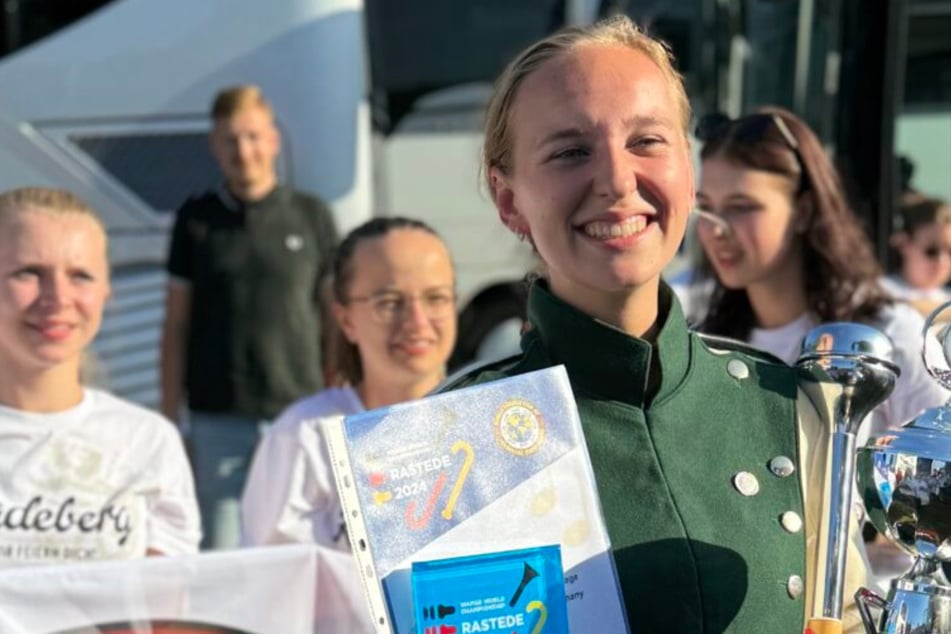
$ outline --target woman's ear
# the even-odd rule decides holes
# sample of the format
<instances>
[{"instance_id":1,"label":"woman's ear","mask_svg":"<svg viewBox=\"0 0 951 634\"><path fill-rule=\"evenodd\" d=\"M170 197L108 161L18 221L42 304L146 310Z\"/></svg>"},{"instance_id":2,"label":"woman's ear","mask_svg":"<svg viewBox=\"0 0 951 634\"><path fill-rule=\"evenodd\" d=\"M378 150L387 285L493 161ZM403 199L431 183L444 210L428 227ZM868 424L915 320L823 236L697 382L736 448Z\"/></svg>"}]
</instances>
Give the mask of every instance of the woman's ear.
<instances>
[{"instance_id":1,"label":"woman's ear","mask_svg":"<svg viewBox=\"0 0 951 634\"><path fill-rule=\"evenodd\" d=\"M797 216L795 222L795 226L797 234L804 234L808 232L814 221L814 206L813 197L807 193L799 196L796 206L797 210Z\"/></svg>"},{"instance_id":2,"label":"woman's ear","mask_svg":"<svg viewBox=\"0 0 951 634\"><path fill-rule=\"evenodd\" d=\"M501 221L507 228L518 236L529 236L529 230L524 218L518 211L513 190L510 185L507 177L498 168L494 167L490 169L490 182L494 201Z\"/></svg>"},{"instance_id":3,"label":"woman's ear","mask_svg":"<svg viewBox=\"0 0 951 634\"><path fill-rule=\"evenodd\" d=\"M342 304L334 300L331 305L332 314L340 330L350 344L356 344L356 338L355 329L353 325L349 307Z\"/></svg>"},{"instance_id":4,"label":"woman's ear","mask_svg":"<svg viewBox=\"0 0 951 634\"><path fill-rule=\"evenodd\" d=\"M889 243L891 247L898 251L902 251L910 242L910 237L906 231L898 231L890 236Z\"/></svg>"}]
</instances>

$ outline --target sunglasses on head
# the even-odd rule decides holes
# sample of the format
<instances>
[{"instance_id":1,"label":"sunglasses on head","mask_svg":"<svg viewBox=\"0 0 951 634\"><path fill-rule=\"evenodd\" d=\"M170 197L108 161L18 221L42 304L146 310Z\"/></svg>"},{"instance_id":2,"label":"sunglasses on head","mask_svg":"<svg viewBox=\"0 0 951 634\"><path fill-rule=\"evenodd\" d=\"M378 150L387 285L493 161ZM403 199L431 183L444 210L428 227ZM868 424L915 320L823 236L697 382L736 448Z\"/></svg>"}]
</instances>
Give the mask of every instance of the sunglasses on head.
<instances>
[{"instance_id":1,"label":"sunglasses on head","mask_svg":"<svg viewBox=\"0 0 951 634\"><path fill-rule=\"evenodd\" d=\"M799 189L800 193L808 188L805 164L800 153L799 143L787 124L781 116L775 113L756 113L733 119L721 113L710 113L699 118L695 133L696 137L705 145L718 142L727 138L740 145L757 145L763 143L777 143L792 151L801 171Z\"/></svg>"},{"instance_id":2,"label":"sunglasses on head","mask_svg":"<svg viewBox=\"0 0 951 634\"><path fill-rule=\"evenodd\" d=\"M737 141L743 143L756 143L767 141L777 133L784 144L798 155L799 149L799 144L786 123L777 113L757 113L733 119L721 113L711 113L699 118L695 133L697 138L706 144L722 138L728 134Z\"/></svg>"}]
</instances>

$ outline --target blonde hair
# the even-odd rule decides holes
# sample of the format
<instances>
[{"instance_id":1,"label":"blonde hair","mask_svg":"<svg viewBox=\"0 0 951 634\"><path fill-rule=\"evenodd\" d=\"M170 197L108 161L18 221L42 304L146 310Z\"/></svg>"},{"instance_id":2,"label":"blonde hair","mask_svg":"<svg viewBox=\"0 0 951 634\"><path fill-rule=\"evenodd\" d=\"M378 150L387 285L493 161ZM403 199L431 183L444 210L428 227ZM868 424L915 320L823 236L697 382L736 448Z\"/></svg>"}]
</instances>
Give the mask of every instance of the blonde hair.
<instances>
[{"instance_id":1,"label":"blonde hair","mask_svg":"<svg viewBox=\"0 0 951 634\"><path fill-rule=\"evenodd\" d=\"M644 54L658 67L666 79L681 115L680 121L684 134L688 137L691 113L682 75L675 68L672 52L666 44L650 35L626 16L615 16L586 27L567 27L524 49L506 68L497 80L494 92L487 109L482 160L483 177L493 198L495 194L491 185L490 170L496 168L507 174L511 167L512 141L510 131L510 113L519 89L526 78L551 59L583 46L623 46Z\"/></svg>"},{"instance_id":2,"label":"blonde hair","mask_svg":"<svg viewBox=\"0 0 951 634\"><path fill-rule=\"evenodd\" d=\"M265 99L261 90L258 86L251 84L243 84L225 88L218 92L213 101L210 114L213 120L227 119L242 111L251 108L260 108L273 116L273 110L270 103Z\"/></svg>"},{"instance_id":3,"label":"blonde hair","mask_svg":"<svg viewBox=\"0 0 951 634\"><path fill-rule=\"evenodd\" d=\"M42 211L55 214L79 214L90 218L102 231L105 237L106 231L101 219L93 209L77 196L66 190L43 187L23 187L0 192L0 220L6 220L14 218L27 211Z\"/></svg>"}]
</instances>

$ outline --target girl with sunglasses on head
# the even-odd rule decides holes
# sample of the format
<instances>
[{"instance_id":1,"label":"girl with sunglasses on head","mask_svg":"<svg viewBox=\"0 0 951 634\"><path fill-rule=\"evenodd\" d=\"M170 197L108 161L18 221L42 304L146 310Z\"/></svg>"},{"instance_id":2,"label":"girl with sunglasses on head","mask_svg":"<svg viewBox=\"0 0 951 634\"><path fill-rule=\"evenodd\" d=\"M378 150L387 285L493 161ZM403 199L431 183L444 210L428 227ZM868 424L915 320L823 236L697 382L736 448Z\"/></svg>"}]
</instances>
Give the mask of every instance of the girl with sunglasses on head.
<instances>
[{"instance_id":1,"label":"girl with sunglasses on head","mask_svg":"<svg viewBox=\"0 0 951 634\"><path fill-rule=\"evenodd\" d=\"M53 563L195 553L202 533L192 475L180 436L172 424L151 411L84 384L84 357L101 324L104 307L111 293L106 233L97 213L74 195L62 190L33 187L0 192L0 545L0 566Z\"/></svg>"},{"instance_id":2,"label":"girl with sunglasses on head","mask_svg":"<svg viewBox=\"0 0 951 634\"><path fill-rule=\"evenodd\" d=\"M899 258L898 272L883 279L883 286L894 297L908 302L926 317L941 305L951 300L951 292L947 287L951 277L951 205L942 200L925 196L917 192L909 191L903 195L900 205L898 219L901 228L891 236L890 243Z\"/></svg>"},{"instance_id":3,"label":"girl with sunglasses on head","mask_svg":"<svg viewBox=\"0 0 951 634\"><path fill-rule=\"evenodd\" d=\"M468 372L447 390L560 365L566 368L585 436L629 622L633 632L726 633L801 632L815 594L817 533L824 514L819 486L826 443L814 406L798 389L794 370L740 343L701 337L689 328L676 297L660 276L678 251L695 198L689 137L690 105L668 49L625 17L615 17L584 28L568 28L529 46L512 61L499 78L487 111L482 169L501 222L535 247L546 272L531 285L521 355ZM866 581L863 560L852 547L845 597Z\"/></svg>"},{"instance_id":4,"label":"girl with sunglasses on head","mask_svg":"<svg viewBox=\"0 0 951 634\"><path fill-rule=\"evenodd\" d=\"M872 423L863 426L863 436L905 423L923 410L944 403L948 395L926 372L921 360L923 318L907 304L893 301L881 283L881 270L856 216L848 206L838 174L814 133L794 114L774 107L733 121L725 121L701 133L705 140L701 151L702 171L697 197L697 233L705 258L699 267L701 282L705 276L713 279L713 290L699 327L702 331L743 340L789 363L796 361L803 336L820 322L853 321L873 325L892 339L901 375L890 398L872 414Z\"/></svg>"},{"instance_id":5,"label":"girl with sunglasses on head","mask_svg":"<svg viewBox=\"0 0 951 634\"><path fill-rule=\"evenodd\" d=\"M337 326L333 345L335 366L329 369L331 387L293 404L269 427L255 455L242 500L243 543L253 545L300 542L317 544L349 552L350 548L327 449L321 434L320 421L325 417L350 414L423 397L444 378L444 368L456 339L455 280L449 251L437 233L423 222L397 217L371 219L348 234L338 247L333 263L332 310Z\"/></svg>"}]
</instances>

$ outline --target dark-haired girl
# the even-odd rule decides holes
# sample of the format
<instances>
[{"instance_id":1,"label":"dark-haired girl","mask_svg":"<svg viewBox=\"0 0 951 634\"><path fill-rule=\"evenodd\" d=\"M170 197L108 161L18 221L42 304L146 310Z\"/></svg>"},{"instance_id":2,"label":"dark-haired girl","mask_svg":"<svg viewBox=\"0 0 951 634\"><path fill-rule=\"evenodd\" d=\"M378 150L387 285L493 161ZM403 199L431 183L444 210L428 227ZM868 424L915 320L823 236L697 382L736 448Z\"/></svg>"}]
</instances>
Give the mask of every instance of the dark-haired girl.
<instances>
[{"instance_id":1,"label":"dark-haired girl","mask_svg":"<svg viewBox=\"0 0 951 634\"><path fill-rule=\"evenodd\" d=\"M899 229L891 236L890 243L900 259L897 272L883 279L883 285L894 297L907 301L924 315L929 315L942 304L951 300L951 293L946 286L951 280L951 205L940 199L928 197L910 190L902 197L899 207Z\"/></svg>"},{"instance_id":2,"label":"dark-haired girl","mask_svg":"<svg viewBox=\"0 0 951 634\"><path fill-rule=\"evenodd\" d=\"M696 227L705 258L700 270L715 281L707 312L700 320L700 330L745 341L790 363L796 359L803 336L818 323L837 321L863 322L879 328L893 340L901 374L893 394L875 413L862 432L869 433L906 422L924 409L944 403L948 394L928 377L920 360L923 320L908 304L893 301L880 283L882 272L855 214L848 206L838 174L814 133L797 116L783 109L771 108L703 130L702 169L696 204L702 215Z\"/></svg>"}]
</instances>

